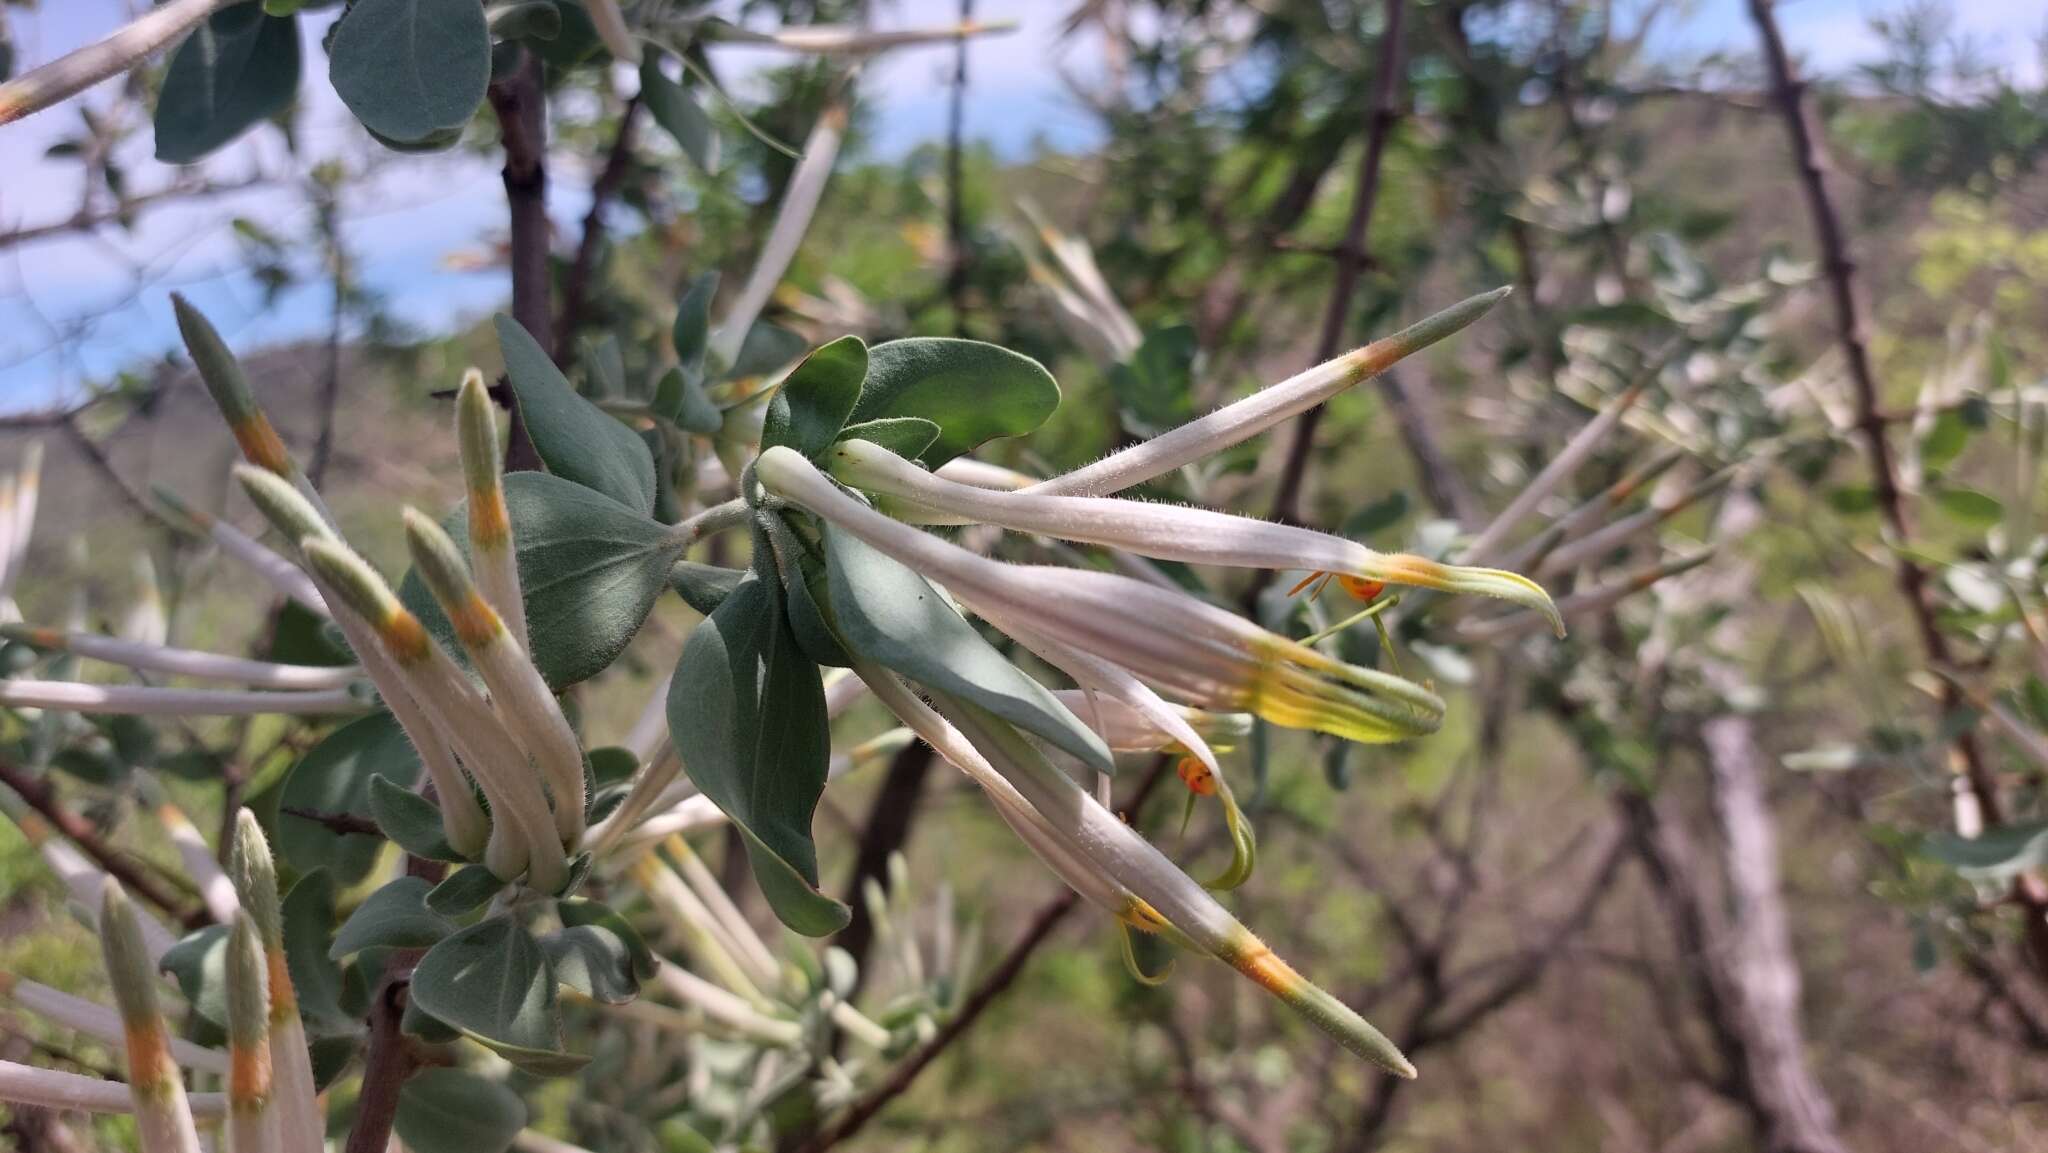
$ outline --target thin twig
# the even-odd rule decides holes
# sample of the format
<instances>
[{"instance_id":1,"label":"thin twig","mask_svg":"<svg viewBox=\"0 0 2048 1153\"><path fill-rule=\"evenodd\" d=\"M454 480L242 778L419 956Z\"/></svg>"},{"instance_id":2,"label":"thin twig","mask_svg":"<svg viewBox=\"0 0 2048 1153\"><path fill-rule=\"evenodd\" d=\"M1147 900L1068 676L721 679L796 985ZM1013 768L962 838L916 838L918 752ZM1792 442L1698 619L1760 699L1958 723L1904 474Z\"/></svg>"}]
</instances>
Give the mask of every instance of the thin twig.
<instances>
[{"instance_id":1,"label":"thin twig","mask_svg":"<svg viewBox=\"0 0 2048 1153\"><path fill-rule=\"evenodd\" d=\"M1880 403L1880 391L1868 350L1853 256L1827 183L1829 164L1821 129L1790 60L1769 0L1749 0L1749 11L1759 33L1771 81L1772 96L1789 137L1802 191L1811 217L1834 312L1838 338L1854 396L1857 432L1865 445L1877 504L1893 546L1895 583L1911 614L1928 664L1939 669L1956 665L1946 636L1940 629L1927 570L1912 557L1912 527L1899 484ZM1996 827L2005 821L1999 785L1973 732L1963 731L1954 736L1951 747L1985 827ZM2037 875L2016 878L2012 893L2025 912L2025 936L2037 977L2048 982L2048 888ZM1943 715L1951 714L1964 703L1956 685L1944 681L1941 702Z\"/></svg>"},{"instance_id":2,"label":"thin twig","mask_svg":"<svg viewBox=\"0 0 2048 1153\"><path fill-rule=\"evenodd\" d=\"M1328 300L1315 360L1319 363L1335 355L1342 340L1363 268L1362 256L1379 190L1383 156L1399 115L1404 0L1387 0L1385 24L1380 37L1377 80L1357 181L1344 239L1336 254L1336 280ZM1298 418L1271 508L1272 519L1290 522L1297 520L1299 499L1315 432L1325 407L1318 405Z\"/></svg>"},{"instance_id":3,"label":"thin twig","mask_svg":"<svg viewBox=\"0 0 2048 1153\"><path fill-rule=\"evenodd\" d=\"M591 203L584 220L577 250L563 283L563 303L556 333L555 360L565 364L574 353L574 342L587 320L588 300L597 259L606 239L605 214L622 187L633 162L638 120L642 105L642 93L636 92L624 105L604 164L591 188Z\"/></svg>"},{"instance_id":4,"label":"thin twig","mask_svg":"<svg viewBox=\"0 0 2048 1153\"><path fill-rule=\"evenodd\" d=\"M164 910L191 928L199 928L211 923L204 910L191 906L156 875L137 866L134 861L111 847L88 820L62 806L48 781L35 778L18 766L0 759L0 784L13 791L58 832L94 861L97 866L135 894Z\"/></svg>"}]
</instances>

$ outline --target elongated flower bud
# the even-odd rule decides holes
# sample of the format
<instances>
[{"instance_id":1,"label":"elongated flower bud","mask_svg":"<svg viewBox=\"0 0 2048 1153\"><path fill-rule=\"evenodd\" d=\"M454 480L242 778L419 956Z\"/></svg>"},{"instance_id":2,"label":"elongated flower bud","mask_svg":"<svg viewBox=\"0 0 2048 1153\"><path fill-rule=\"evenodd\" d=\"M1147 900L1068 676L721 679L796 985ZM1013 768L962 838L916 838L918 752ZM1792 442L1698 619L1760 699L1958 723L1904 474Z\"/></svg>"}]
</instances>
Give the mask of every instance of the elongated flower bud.
<instances>
[{"instance_id":1,"label":"elongated flower bud","mask_svg":"<svg viewBox=\"0 0 2048 1153\"><path fill-rule=\"evenodd\" d=\"M833 474L856 487L887 495L880 507L901 518L936 523L988 523L1015 530L1105 546L1156 558L1188 563L1284 570L1326 571L1381 582L1502 598L1546 613L1561 635L1563 629L1547 592L1526 577L1500 570L1444 565L1413 554L1385 554L1342 537L1212 510L1150 502L1043 494L1037 491L1005 493L945 480L876 445L857 439L835 444L828 455Z\"/></svg>"},{"instance_id":2,"label":"elongated flower bud","mask_svg":"<svg viewBox=\"0 0 2048 1153\"><path fill-rule=\"evenodd\" d=\"M318 1103L308 1044L286 958L281 908L274 861L268 843L254 814L245 809L237 813L235 839L229 866L240 903L263 951L268 1013L272 1095L280 1153L320 1153L323 1147L324 1120Z\"/></svg>"},{"instance_id":3,"label":"elongated flower bud","mask_svg":"<svg viewBox=\"0 0 2048 1153\"><path fill-rule=\"evenodd\" d=\"M211 323L179 294L173 293L171 298L178 325L194 365L248 462L287 479L296 472L287 450L255 398L243 369Z\"/></svg>"},{"instance_id":4,"label":"elongated flower bud","mask_svg":"<svg viewBox=\"0 0 2048 1153\"><path fill-rule=\"evenodd\" d=\"M320 617L329 617L329 611L312 582L294 564L229 523L186 504L174 494L159 486L152 486L152 492L159 506L159 513L194 534L211 540L224 552L245 564L281 594L292 599Z\"/></svg>"},{"instance_id":5,"label":"elongated flower bud","mask_svg":"<svg viewBox=\"0 0 2048 1153\"><path fill-rule=\"evenodd\" d=\"M564 845L573 848L582 839L587 792L580 744L544 679L493 609L478 592L453 541L430 519L408 507L404 514L409 547L417 570L452 623L458 638L489 687L497 715L532 754L543 771L554 798L556 828Z\"/></svg>"},{"instance_id":6,"label":"elongated flower bud","mask_svg":"<svg viewBox=\"0 0 2048 1153\"><path fill-rule=\"evenodd\" d=\"M445 653L436 645L416 617L405 609L375 570L349 550L333 541L309 540L303 545L307 561L317 576L349 610L364 619L484 791L492 806L492 829L484 860L494 873L509 882L530 866L529 885L546 892L555 892L566 873L560 845L540 782L530 773L528 757Z\"/></svg>"},{"instance_id":7,"label":"elongated flower bud","mask_svg":"<svg viewBox=\"0 0 2048 1153\"><path fill-rule=\"evenodd\" d=\"M1129 488L1230 447L1314 407L1388 369L1397 362L1452 335L1479 319L1510 293L1505 287L1459 302L1387 338L1338 357L1252 395L1087 466L1040 483L1025 491L1044 494L1105 495Z\"/></svg>"},{"instance_id":8,"label":"elongated flower bud","mask_svg":"<svg viewBox=\"0 0 2048 1153\"><path fill-rule=\"evenodd\" d=\"M288 481L270 472L238 463L230 471L259 510L280 533L296 545L309 538L336 539L336 534L319 509Z\"/></svg>"},{"instance_id":9,"label":"elongated flower bud","mask_svg":"<svg viewBox=\"0 0 2048 1153\"><path fill-rule=\"evenodd\" d=\"M245 912L236 916L229 936L227 962L227 996L230 1055L228 1132L230 1153L253 1153L277 1148L279 1116L273 1096L273 1076L266 963L255 924Z\"/></svg>"},{"instance_id":10,"label":"elongated flower bud","mask_svg":"<svg viewBox=\"0 0 2048 1153\"><path fill-rule=\"evenodd\" d=\"M101 942L107 972L123 1022L131 1094L143 1153L199 1153L199 1142L180 1073L170 1054L170 1036L157 1004L155 971L133 906L117 881L108 880L104 889L100 920Z\"/></svg>"},{"instance_id":11,"label":"elongated flower bud","mask_svg":"<svg viewBox=\"0 0 2048 1153\"><path fill-rule=\"evenodd\" d=\"M521 649L529 648L523 597L509 515L502 480L502 459L498 448L495 409L480 373L473 369L465 375L457 400L457 429L468 497L467 525L476 580L486 601L494 608Z\"/></svg>"},{"instance_id":12,"label":"elongated flower bud","mask_svg":"<svg viewBox=\"0 0 2048 1153\"><path fill-rule=\"evenodd\" d=\"M6 972L0 972L0 998L10 1001L20 1008L68 1029L120 1046L126 1045L121 1014L100 1004ZM219 1050L203 1047L174 1036L170 1042L170 1055L182 1067L224 1076L230 1067L227 1055Z\"/></svg>"}]
</instances>

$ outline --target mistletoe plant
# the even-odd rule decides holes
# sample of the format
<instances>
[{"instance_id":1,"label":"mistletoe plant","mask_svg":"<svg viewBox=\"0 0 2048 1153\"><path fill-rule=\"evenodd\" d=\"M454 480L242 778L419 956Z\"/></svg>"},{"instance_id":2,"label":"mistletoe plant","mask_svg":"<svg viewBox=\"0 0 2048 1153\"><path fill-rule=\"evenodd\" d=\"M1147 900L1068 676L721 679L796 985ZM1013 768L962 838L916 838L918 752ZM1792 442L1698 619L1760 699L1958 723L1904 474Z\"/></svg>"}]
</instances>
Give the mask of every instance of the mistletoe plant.
<instances>
[{"instance_id":1,"label":"mistletoe plant","mask_svg":"<svg viewBox=\"0 0 2048 1153\"><path fill-rule=\"evenodd\" d=\"M679 834L730 821L775 916L801 937L826 938L849 923L849 907L820 890L812 817L829 779L920 738L980 787L1004 822L1064 883L1124 926L1232 967L1354 1052L1403 1077L1416 1071L1378 1030L1286 964L1217 899L1252 873L1256 843L1219 754L1250 719L1372 744L1436 731L1446 705L1429 687L1270 631L1173 582L1156 561L1323 574L1368 600L1395 586L1497 597L1562 631L1560 614L1540 587L1514 573L1378 552L1337 536L1220 512L1113 496L1252 438L1469 325L1506 292L1471 298L1398 333L1072 472L1038 481L971 459L980 444L1033 432L1059 405L1059 387L1035 360L962 339L834 340L764 386L755 367L725 364L689 298L679 311L676 366L619 418L582 396L519 324L499 318L509 398L544 470L506 473L495 405L480 373L467 375L453 406L467 498L442 516L402 512L412 571L395 580L353 549L266 416L238 363L203 315L175 301L190 354L245 458L234 478L277 533L279 551L166 498L166 513L253 567L283 596L332 623L354 663L319 669L15 625L14 640L45 650L244 686L204 689L17 678L0 682L0 705L101 715L364 715L331 731L291 772L276 834L302 875L281 903L256 818L241 814L232 888L182 941L138 910L59 838L40 839L87 909L99 908L147 1149L189 1149L192 1114L225 1109L235 1148L318 1148L316 1088L361 1055L361 1110L387 1088L393 1034L430 1049L470 1038L537 1078L569 1074L589 1060L566 1042L566 1011L585 1002L647 1021L633 1001L648 981L685 1006L691 1024L784 1056L774 1067L823 1105L852 1074L832 1058L835 1035L862 1041L886 1062L958 1002L949 897L930 924L938 970L927 977L906 881L867 897L885 926L894 902L908 986L879 1020L850 1004L844 954L765 945ZM1175 755L1192 792L1220 803L1233 857L1222 875L1200 884L1104 803L1119 750ZM671 592L704 614L627 748L586 748L561 695L610 667ZM143 1044L159 964L228 1052ZM1125 571L1008 562L986 555L995 529L1107 549ZM835 752L832 718L868 693L904 727ZM32 1101L87 1091L64 1073L10 1068L9 1094ZM170 1093L165 1061L228 1074L226 1099ZM717 533L751 538L745 569L688 560L692 546ZM348 779L338 813L288 804ZM398 876L372 852L335 853L337 840L402 850ZM733 496L679 516L698 485L727 485ZM1012 658L1020 649L1073 684L1051 687ZM339 918L337 886L383 879ZM664 929L688 963L662 959L646 940ZM399 1074L405 1093L431 1093L439 1078ZM216 873L195 832L194 880ZM743 1134L756 1114L734 1110L724 1131ZM444 1092L507 1092L487 1080ZM380 1025L378 998L405 991ZM936 526L986 526L954 540Z\"/></svg>"}]
</instances>

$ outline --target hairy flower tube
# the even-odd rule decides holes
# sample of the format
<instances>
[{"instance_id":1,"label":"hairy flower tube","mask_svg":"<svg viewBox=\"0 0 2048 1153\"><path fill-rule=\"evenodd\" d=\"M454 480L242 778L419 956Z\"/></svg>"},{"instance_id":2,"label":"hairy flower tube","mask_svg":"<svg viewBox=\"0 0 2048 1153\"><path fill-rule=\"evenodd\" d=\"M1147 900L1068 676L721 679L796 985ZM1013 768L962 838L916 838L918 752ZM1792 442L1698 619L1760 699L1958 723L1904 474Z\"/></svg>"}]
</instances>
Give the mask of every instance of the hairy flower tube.
<instances>
[{"instance_id":1,"label":"hairy flower tube","mask_svg":"<svg viewBox=\"0 0 2048 1153\"><path fill-rule=\"evenodd\" d=\"M1002 628L1003 619L1027 623L1032 632L1116 664L1181 702L1217 712L1250 712L1285 727L1312 729L1367 743L1390 742L1436 731L1445 709L1437 695L1405 679L1343 662L1183 593L1111 573L993 561L881 514L843 490L797 452L777 446L761 454L753 472L765 489L843 528L894 559L936 580L968 607Z\"/></svg>"}]
</instances>

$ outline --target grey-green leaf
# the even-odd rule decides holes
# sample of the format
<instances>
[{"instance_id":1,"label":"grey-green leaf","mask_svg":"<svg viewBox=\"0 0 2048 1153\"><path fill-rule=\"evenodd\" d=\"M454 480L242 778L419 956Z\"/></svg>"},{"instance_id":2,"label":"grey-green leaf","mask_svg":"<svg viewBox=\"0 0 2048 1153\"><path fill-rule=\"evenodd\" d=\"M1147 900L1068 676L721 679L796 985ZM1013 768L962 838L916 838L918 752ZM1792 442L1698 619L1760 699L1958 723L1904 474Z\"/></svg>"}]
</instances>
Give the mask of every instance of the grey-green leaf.
<instances>
[{"instance_id":1,"label":"grey-green leaf","mask_svg":"<svg viewBox=\"0 0 2048 1153\"><path fill-rule=\"evenodd\" d=\"M330 958L338 959L372 947L422 947L434 945L455 930L453 923L427 908L425 899L432 886L425 878L405 875L387 883L364 900L338 930L329 951Z\"/></svg>"},{"instance_id":2,"label":"grey-green leaf","mask_svg":"<svg viewBox=\"0 0 2048 1153\"><path fill-rule=\"evenodd\" d=\"M1946 832L1930 836L1925 843L1927 853L1972 881L2002 884L2021 874L2048 866L2048 822L2026 822L1991 829L1974 838L1962 838Z\"/></svg>"},{"instance_id":3,"label":"grey-green leaf","mask_svg":"<svg viewBox=\"0 0 2048 1153\"><path fill-rule=\"evenodd\" d=\"M635 975L631 949L625 940L605 925L582 925L566 927L546 935L541 939L558 981L594 1000L609 1004L622 1004L630 1001L638 994L639 982Z\"/></svg>"},{"instance_id":4,"label":"grey-green leaf","mask_svg":"<svg viewBox=\"0 0 2048 1153\"><path fill-rule=\"evenodd\" d=\"M678 663L666 707L676 747L690 750L684 767L698 787L729 816L744 836L757 880L780 918L793 930L816 937L842 929L851 916L847 907L820 893L811 819L824 787L829 755L829 733L819 669L802 654L783 615L779 584L755 578L743 581L692 634Z\"/></svg>"},{"instance_id":5,"label":"grey-green leaf","mask_svg":"<svg viewBox=\"0 0 2048 1153\"><path fill-rule=\"evenodd\" d=\"M495 318L507 375L535 450L553 474L599 492L644 515L652 512L656 488L653 458L645 443L630 429L575 392L564 375L522 325L502 313Z\"/></svg>"},{"instance_id":6,"label":"grey-green leaf","mask_svg":"<svg viewBox=\"0 0 2048 1153\"><path fill-rule=\"evenodd\" d=\"M193 31L172 55L154 114L155 158L169 164L195 163L256 124L287 109L296 95L301 75L301 53L296 18L266 15L258 5L240 4L218 11Z\"/></svg>"},{"instance_id":7,"label":"grey-green leaf","mask_svg":"<svg viewBox=\"0 0 2048 1153\"><path fill-rule=\"evenodd\" d=\"M878 419L843 427L837 440L859 439L873 443L907 459L917 459L937 441L941 431L934 422L918 417L895 417Z\"/></svg>"},{"instance_id":8,"label":"grey-green leaf","mask_svg":"<svg viewBox=\"0 0 2048 1153\"><path fill-rule=\"evenodd\" d=\"M869 350L869 365L865 387L849 420L863 422L888 417L918 417L932 421L942 430L936 442L918 458L934 468L988 440L1027 434L1043 423L1057 407L1060 397L1058 386L1046 369L1033 359L991 344L952 338L910 338L883 343Z\"/></svg>"},{"instance_id":9,"label":"grey-green leaf","mask_svg":"<svg viewBox=\"0 0 2048 1153\"><path fill-rule=\"evenodd\" d=\"M349 1024L349 1015L341 1007L343 980L341 971L329 955L335 908L335 892L331 874L318 868L302 877L283 900L281 916L287 965L302 1014L338 1027Z\"/></svg>"},{"instance_id":10,"label":"grey-green leaf","mask_svg":"<svg viewBox=\"0 0 2048 1153\"><path fill-rule=\"evenodd\" d=\"M682 599L700 614L709 616L748 575L746 570L729 568L688 561L678 561L672 566L669 579L671 585Z\"/></svg>"},{"instance_id":11,"label":"grey-green leaf","mask_svg":"<svg viewBox=\"0 0 2048 1153\"><path fill-rule=\"evenodd\" d=\"M555 980L540 942L510 918L502 915L480 922L441 941L422 958L413 975L411 995L423 1012L479 1040L524 1069L545 1076L574 1069L588 1060L563 1051Z\"/></svg>"},{"instance_id":12,"label":"grey-green leaf","mask_svg":"<svg viewBox=\"0 0 2048 1153\"><path fill-rule=\"evenodd\" d=\"M283 810L300 809L323 814L343 814L374 819L370 801L371 776L381 774L400 787L410 787L420 773L419 757L402 729L387 712L360 718L330 733L298 762L283 786L280 803ZM340 886L354 885L368 875L384 842L373 835L335 833L320 823L281 811L278 820L278 852L295 871L304 872L325 867Z\"/></svg>"},{"instance_id":13,"label":"grey-green leaf","mask_svg":"<svg viewBox=\"0 0 2048 1153\"><path fill-rule=\"evenodd\" d=\"M457 1068L427 1068L408 1078L401 1088L393 1127L406 1148L417 1153L503 1153L527 1122L527 1109L520 1095L501 1083Z\"/></svg>"},{"instance_id":14,"label":"grey-green leaf","mask_svg":"<svg viewBox=\"0 0 2048 1153\"><path fill-rule=\"evenodd\" d=\"M432 889L425 897L426 907L433 912L449 917L460 917L479 908L504 888L506 883L481 865L472 865L454 871Z\"/></svg>"},{"instance_id":15,"label":"grey-green leaf","mask_svg":"<svg viewBox=\"0 0 2048 1153\"><path fill-rule=\"evenodd\" d=\"M355 0L336 27L331 41L329 72L336 91L359 120L374 133L397 142L416 143L463 127L482 103L490 77L491 39L483 7L477 0Z\"/></svg>"},{"instance_id":16,"label":"grey-green leaf","mask_svg":"<svg viewBox=\"0 0 2048 1153\"><path fill-rule=\"evenodd\" d=\"M545 679L558 691L600 673L628 646L667 584L682 546L660 523L634 513L584 487L547 473L517 472L505 477L505 492L525 603L531 654ZM407 573L399 597L452 652L460 652L452 628L416 573ZM467 552L466 507L458 507L443 525Z\"/></svg>"},{"instance_id":17,"label":"grey-green leaf","mask_svg":"<svg viewBox=\"0 0 2048 1153\"><path fill-rule=\"evenodd\" d=\"M1007 661L918 574L828 522L823 526L831 606L842 642L857 654L920 683L965 698L1102 771L1114 771L1114 761L1103 740L1036 681Z\"/></svg>"},{"instance_id":18,"label":"grey-green leaf","mask_svg":"<svg viewBox=\"0 0 2048 1153\"><path fill-rule=\"evenodd\" d=\"M719 169L721 146L716 127L697 102L683 86L668 78L661 68L662 53L650 51L644 55L640 71L642 100L655 120L678 144L705 175L715 175Z\"/></svg>"},{"instance_id":19,"label":"grey-green leaf","mask_svg":"<svg viewBox=\"0 0 2048 1153\"><path fill-rule=\"evenodd\" d=\"M372 817L384 835L412 855L438 861L456 862L466 860L447 843L441 813L434 804L410 789L395 784L380 774L372 774L369 786L369 801Z\"/></svg>"},{"instance_id":20,"label":"grey-green leaf","mask_svg":"<svg viewBox=\"0 0 2048 1153\"><path fill-rule=\"evenodd\" d=\"M869 364L869 351L858 337L849 335L819 347L798 364L790 373L768 405L762 434L761 447L786 446L813 457L833 443L861 398Z\"/></svg>"}]
</instances>

